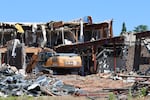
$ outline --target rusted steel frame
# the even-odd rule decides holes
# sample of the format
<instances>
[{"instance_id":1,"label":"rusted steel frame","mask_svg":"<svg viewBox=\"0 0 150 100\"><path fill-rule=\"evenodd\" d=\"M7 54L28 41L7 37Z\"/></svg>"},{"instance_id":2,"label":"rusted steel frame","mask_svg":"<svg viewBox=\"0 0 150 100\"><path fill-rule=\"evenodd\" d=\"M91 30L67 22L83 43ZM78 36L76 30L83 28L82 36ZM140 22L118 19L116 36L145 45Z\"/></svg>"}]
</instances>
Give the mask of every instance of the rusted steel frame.
<instances>
[{"instance_id":1,"label":"rusted steel frame","mask_svg":"<svg viewBox=\"0 0 150 100\"><path fill-rule=\"evenodd\" d=\"M124 38L120 36L118 37L109 38L105 39L97 40L92 42L90 41L82 43L77 43L69 45L63 45L55 47L55 50L59 52L63 52L64 51L69 52L73 50L77 50L89 48L92 48L92 46L96 47L96 48L106 45L112 44L112 46L114 42L116 46L122 44L124 44Z\"/></svg>"}]
</instances>

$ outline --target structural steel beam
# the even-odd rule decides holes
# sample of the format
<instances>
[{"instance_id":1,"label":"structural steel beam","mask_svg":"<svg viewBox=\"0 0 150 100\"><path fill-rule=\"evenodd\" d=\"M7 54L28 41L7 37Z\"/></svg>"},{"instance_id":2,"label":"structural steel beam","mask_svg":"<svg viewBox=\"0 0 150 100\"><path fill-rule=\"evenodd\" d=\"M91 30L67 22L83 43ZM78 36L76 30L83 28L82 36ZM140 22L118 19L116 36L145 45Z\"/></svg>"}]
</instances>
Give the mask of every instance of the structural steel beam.
<instances>
[{"instance_id":1,"label":"structural steel beam","mask_svg":"<svg viewBox=\"0 0 150 100\"><path fill-rule=\"evenodd\" d=\"M102 39L94 41L90 41L83 43L76 43L68 45L60 45L56 47L55 48L56 51L58 52L62 52L63 51L68 52L76 50L80 50L85 49L92 48L93 46L97 48L103 46L110 45L114 46L112 45L117 45L115 46L120 45L118 46L124 45L124 37L120 36L118 37L109 38L105 39Z\"/></svg>"}]
</instances>

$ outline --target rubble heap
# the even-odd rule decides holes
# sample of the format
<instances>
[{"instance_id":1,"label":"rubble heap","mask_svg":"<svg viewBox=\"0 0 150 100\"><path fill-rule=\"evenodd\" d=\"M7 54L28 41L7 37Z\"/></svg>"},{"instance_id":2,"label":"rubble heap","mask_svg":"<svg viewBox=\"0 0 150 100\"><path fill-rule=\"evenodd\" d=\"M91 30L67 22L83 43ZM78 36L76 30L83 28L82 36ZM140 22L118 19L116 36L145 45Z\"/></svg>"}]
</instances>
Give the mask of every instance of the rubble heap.
<instances>
[{"instance_id":1,"label":"rubble heap","mask_svg":"<svg viewBox=\"0 0 150 100\"><path fill-rule=\"evenodd\" d=\"M67 95L71 95L78 91L79 89L71 85L64 84L63 81L60 80L55 77L52 77L44 75L34 77L30 77L30 79L26 77L19 73L16 74L12 68L8 67L3 67L0 71L0 96L19 96L23 95L38 96L45 95L52 96L56 95L58 96Z\"/></svg>"}]
</instances>

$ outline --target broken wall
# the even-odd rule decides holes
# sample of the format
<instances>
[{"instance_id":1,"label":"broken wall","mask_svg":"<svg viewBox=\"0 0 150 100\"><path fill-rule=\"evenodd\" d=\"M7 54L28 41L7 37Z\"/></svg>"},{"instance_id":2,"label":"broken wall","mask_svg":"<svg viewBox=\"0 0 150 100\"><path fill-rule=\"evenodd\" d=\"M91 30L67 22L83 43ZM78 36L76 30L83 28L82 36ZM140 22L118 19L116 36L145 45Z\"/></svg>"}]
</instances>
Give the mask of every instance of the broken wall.
<instances>
[{"instance_id":1,"label":"broken wall","mask_svg":"<svg viewBox=\"0 0 150 100\"><path fill-rule=\"evenodd\" d=\"M102 53L101 54L100 58L99 56L97 60L98 62L99 72L106 73L104 72L108 73L106 72L113 72L111 71L115 72L119 72L127 70L126 69L126 61L127 57L126 59L123 49L116 49L116 51L114 51L114 49L105 49L102 51L98 53Z\"/></svg>"}]
</instances>

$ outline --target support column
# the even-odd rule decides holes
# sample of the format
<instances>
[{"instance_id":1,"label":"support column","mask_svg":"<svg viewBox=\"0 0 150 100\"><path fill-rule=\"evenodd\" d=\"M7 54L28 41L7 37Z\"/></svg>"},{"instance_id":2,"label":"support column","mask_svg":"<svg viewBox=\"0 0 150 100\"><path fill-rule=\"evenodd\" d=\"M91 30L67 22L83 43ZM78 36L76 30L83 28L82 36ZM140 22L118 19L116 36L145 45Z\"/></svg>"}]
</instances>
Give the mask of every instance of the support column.
<instances>
[{"instance_id":1,"label":"support column","mask_svg":"<svg viewBox=\"0 0 150 100\"><path fill-rule=\"evenodd\" d=\"M85 53L81 52L82 65L81 69L80 70L82 76L86 75L85 74L84 70L85 68L84 69L85 65L85 59L83 58L86 58L82 55Z\"/></svg>"},{"instance_id":2,"label":"support column","mask_svg":"<svg viewBox=\"0 0 150 100\"><path fill-rule=\"evenodd\" d=\"M65 44L64 39L64 28L63 27L61 28L62 34L62 40L63 44Z\"/></svg>"},{"instance_id":3,"label":"support column","mask_svg":"<svg viewBox=\"0 0 150 100\"><path fill-rule=\"evenodd\" d=\"M139 69L140 62L141 50L141 37L137 37L136 35L135 49L134 56L134 58L133 71L138 71Z\"/></svg>"},{"instance_id":4,"label":"support column","mask_svg":"<svg viewBox=\"0 0 150 100\"><path fill-rule=\"evenodd\" d=\"M97 69L97 65L96 56L96 47L94 45L92 48L92 52L94 64L94 71L95 73Z\"/></svg>"},{"instance_id":5,"label":"support column","mask_svg":"<svg viewBox=\"0 0 150 100\"><path fill-rule=\"evenodd\" d=\"M116 46L114 42L114 73L116 73Z\"/></svg>"}]
</instances>

